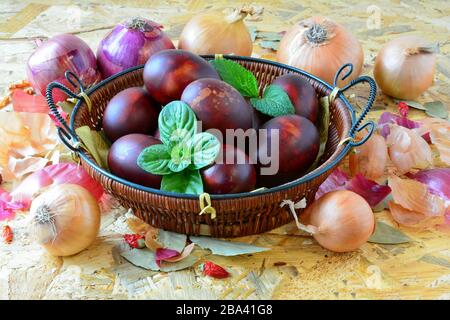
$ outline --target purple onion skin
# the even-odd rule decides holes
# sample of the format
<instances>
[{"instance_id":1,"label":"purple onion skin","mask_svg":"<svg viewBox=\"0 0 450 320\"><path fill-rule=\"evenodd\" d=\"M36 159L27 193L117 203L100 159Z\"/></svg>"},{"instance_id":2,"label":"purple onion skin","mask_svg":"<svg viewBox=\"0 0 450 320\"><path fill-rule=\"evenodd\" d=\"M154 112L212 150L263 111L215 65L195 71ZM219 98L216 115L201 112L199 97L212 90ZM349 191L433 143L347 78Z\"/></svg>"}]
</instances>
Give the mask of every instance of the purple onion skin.
<instances>
[{"instance_id":1,"label":"purple onion skin","mask_svg":"<svg viewBox=\"0 0 450 320\"><path fill-rule=\"evenodd\" d=\"M406 174L406 176L427 185L429 192L442 198L448 202L450 199L450 168L436 168L434 169L427 169L419 171L415 173L410 173Z\"/></svg>"},{"instance_id":2,"label":"purple onion skin","mask_svg":"<svg viewBox=\"0 0 450 320\"><path fill-rule=\"evenodd\" d=\"M85 42L77 36L69 34L61 34L53 37L41 44L28 60L26 69L28 79L37 93L44 95L48 84L53 81L57 81L63 83L71 89L76 90L68 82L65 78L64 73L68 70L72 71L78 76L85 86L91 85L101 80L101 76L97 68L97 64L95 56L93 52Z\"/></svg>"},{"instance_id":3,"label":"purple onion skin","mask_svg":"<svg viewBox=\"0 0 450 320\"><path fill-rule=\"evenodd\" d=\"M110 76L132 67L144 64L156 52L167 49L175 49L174 45L168 36L161 30L162 26L152 21L144 19L136 19L129 22L119 23L113 30L112 29L100 43L97 52L97 60L99 68L104 79ZM139 27L130 25L134 20L141 23Z\"/></svg>"}]
</instances>

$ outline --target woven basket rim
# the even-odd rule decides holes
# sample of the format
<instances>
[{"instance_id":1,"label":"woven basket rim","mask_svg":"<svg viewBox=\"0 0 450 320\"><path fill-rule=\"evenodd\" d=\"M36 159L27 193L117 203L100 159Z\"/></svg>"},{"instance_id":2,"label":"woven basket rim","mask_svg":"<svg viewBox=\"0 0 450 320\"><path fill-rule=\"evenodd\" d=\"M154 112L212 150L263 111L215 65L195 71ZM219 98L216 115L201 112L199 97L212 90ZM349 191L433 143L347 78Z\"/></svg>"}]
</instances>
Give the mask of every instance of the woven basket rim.
<instances>
[{"instance_id":1,"label":"woven basket rim","mask_svg":"<svg viewBox=\"0 0 450 320\"><path fill-rule=\"evenodd\" d=\"M210 194L211 200L231 200L270 194L290 189L300 184L310 181L331 169L343 159L352 147L349 143L342 147L338 147L329 158L335 158L330 162L326 161L316 168L305 175L297 179L275 187L250 192L227 194ZM198 199L198 195L188 194L183 194L165 191L140 185L119 177L100 167L93 161L89 157L84 150L80 149L78 153L82 159L97 171L109 178L117 182L138 190L172 198L185 199ZM300 74L320 83L331 91L334 89L330 84L305 71L288 65L273 61L264 59L243 56L223 55L224 58L232 60L247 61L266 64L286 69ZM96 91L108 83L117 79L124 75L144 68L145 65L140 65L125 70L109 77L89 88L85 92L88 97ZM351 119L351 128L356 123L355 109L345 97L343 93L339 92L336 97L337 100L341 100L347 108ZM83 100L78 100L71 114L69 126L72 134L78 139L74 129L75 123L75 116L83 104ZM215 55L200 55L205 59L213 59ZM350 136L348 132L346 136Z\"/></svg>"}]
</instances>

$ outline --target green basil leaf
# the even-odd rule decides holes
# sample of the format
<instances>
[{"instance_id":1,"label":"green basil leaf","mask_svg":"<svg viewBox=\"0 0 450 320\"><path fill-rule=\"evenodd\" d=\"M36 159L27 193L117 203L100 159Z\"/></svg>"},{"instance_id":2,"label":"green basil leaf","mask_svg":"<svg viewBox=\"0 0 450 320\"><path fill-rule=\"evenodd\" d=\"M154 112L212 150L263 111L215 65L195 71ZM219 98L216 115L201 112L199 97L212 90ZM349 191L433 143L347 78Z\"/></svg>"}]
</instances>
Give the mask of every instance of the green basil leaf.
<instances>
[{"instance_id":1,"label":"green basil leaf","mask_svg":"<svg viewBox=\"0 0 450 320\"><path fill-rule=\"evenodd\" d=\"M294 114L295 110L289 97L285 91L281 87L277 85L269 85L264 92L263 98L251 98L250 101L254 108L263 113L270 116L275 117L285 115Z\"/></svg>"},{"instance_id":2,"label":"green basil leaf","mask_svg":"<svg viewBox=\"0 0 450 320\"><path fill-rule=\"evenodd\" d=\"M203 133L196 134L192 140L192 163L191 167L197 169L203 168L210 164L214 162L220 151L221 146L219 140L215 136L211 134L206 132L201 132Z\"/></svg>"},{"instance_id":3,"label":"green basil leaf","mask_svg":"<svg viewBox=\"0 0 450 320\"><path fill-rule=\"evenodd\" d=\"M83 147L87 150L94 159L99 166L105 169L109 170L108 163L107 159L110 146L103 134L103 132L93 130L88 126L83 126L74 130L80 139Z\"/></svg>"},{"instance_id":4,"label":"green basil leaf","mask_svg":"<svg viewBox=\"0 0 450 320\"><path fill-rule=\"evenodd\" d=\"M161 141L166 145L171 146L179 143L183 141L187 141L192 138L196 131L196 116L192 109L185 103L181 101L173 101L165 106L160 113L158 120L158 124L160 132Z\"/></svg>"},{"instance_id":5,"label":"green basil leaf","mask_svg":"<svg viewBox=\"0 0 450 320\"><path fill-rule=\"evenodd\" d=\"M183 170L188 167L191 163L191 147L189 141L185 142L182 142L178 144L173 146L171 152L171 159L169 163L169 167L172 172L179 172Z\"/></svg>"},{"instance_id":6,"label":"green basil leaf","mask_svg":"<svg viewBox=\"0 0 450 320\"><path fill-rule=\"evenodd\" d=\"M434 102L430 102L423 104L426 109L426 114L432 117L436 118L447 119L448 117L448 111L441 101L432 101Z\"/></svg>"},{"instance_id":7,"label":"green basil leaf","mask_svg":"<svg viewBox=\"0 0 450 320\"><path fill-rule=\"evenodd\" d=\"M164 175L162 179L161 186L161 190L179 193L186 194L201 194L203 191L203 185L199 170L185 170L178 173L173 173L168 175Z\"/></svg>"},{"instance_id":8,"label":"green basil leaf","mask_svg":"<svg viewBox=\"0 0 450 320\"><path fill-rule=\"evenodd\" d=\"M238 91L245 97L258 97L258 85L257 80L253 73L248 70L239 64L233 61L225 59L214 59L216 60L209 61L216 70L220 76L222 80L232 86Z\"/></svg>"},{"instance_id":9,"label":"green basil leaf","mask_svg":"<svg viewBox=\"0 0 450 320\"><path fill-rule=\"evenodd\" d=\"M169 152L168 147L162 144L157 144L146 148L141 152L137 160L138 166L144 170L153 174L160 175L164 175L171 174L172 172L169 167L169 164L171 160L171 156Z\"/></svg>"}]
</instances>

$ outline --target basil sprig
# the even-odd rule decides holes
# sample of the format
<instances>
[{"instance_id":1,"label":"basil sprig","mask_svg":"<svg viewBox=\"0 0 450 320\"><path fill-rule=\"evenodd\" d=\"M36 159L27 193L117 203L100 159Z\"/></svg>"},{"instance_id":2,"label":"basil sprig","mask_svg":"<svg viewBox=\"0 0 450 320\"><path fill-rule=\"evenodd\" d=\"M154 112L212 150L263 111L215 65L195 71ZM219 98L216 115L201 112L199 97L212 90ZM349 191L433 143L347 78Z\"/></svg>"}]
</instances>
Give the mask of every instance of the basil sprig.
<instances>
[{"instance_id":1,"label":"basil sprig","mask_svg":"<svg viewBox=\"0 0 450 320\"><path fill-rule=\"evenodd\" d=\"M259 93L257 80L254 74L239 64L233 61L221 58L210 61L210 64L216 69L222 80L235 88L242 96L250 98L250 102L253 107L262 113L274 117L285 115L294 114L295 110L289 97L285 91L280 86L274 85L268 85L265 89L262 97L259 97Z\"/></svg>"},{"instance_id":2,"label":"basil sprig","mask_svg":"<svg viewBox=\"0 0 450 320\"><path fill-rule=\"evenodd\" d=\"M199 170L200 169L212 163L216 158L220 150L220 142L216 137L209 133L204 132L196 133L197 127L195 114L187 104L181 101L173 101L164 107L161 112L158 119L158 125L162 144L153 145L144 149L139 156L137 160L138 166L150 173L163 176L161 184L161 190L180 193L199 194L203 192L203 185Z\"/></svg>"}]
</instances>

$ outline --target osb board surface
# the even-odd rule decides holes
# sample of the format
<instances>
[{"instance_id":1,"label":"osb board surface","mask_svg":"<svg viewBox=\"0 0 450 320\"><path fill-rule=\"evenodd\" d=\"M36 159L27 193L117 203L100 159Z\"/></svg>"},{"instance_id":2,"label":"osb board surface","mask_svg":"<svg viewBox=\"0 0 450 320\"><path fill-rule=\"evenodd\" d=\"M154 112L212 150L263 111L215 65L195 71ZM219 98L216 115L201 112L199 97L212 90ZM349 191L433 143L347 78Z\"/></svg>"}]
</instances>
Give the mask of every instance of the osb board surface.
<instances>
[{"instance_id":1,"label":"osb board surface","mask_svg":"<svg viewBox=\"0 0 450 320\"><path fill-rule=\"evenodd\" d=\"M76 256L62 259L49 256L41 248L30 241L26 229L26 215L18 217L11 225L16 233L16 240L10 245L0 244L0 299L161 299L168 298L191 299L270 299L450 299L450 254L449 235L435 230L419 230L400 228L415 241L401 245L386 245L366 244L358 251L346 254L335 254L323 249L313 240L297 231L293 224L259 235L242 238L238 240L272 248L271 251L248 256L229 258L211 256L207 258L228 268L233 276L228 280L212 280L203 276L195 269L166 274L146 271L123 261L113 253L113 247L121 241L120 234L126 232L126 209L118 208L102 217L101 233L94 245ZM25 79L25 62L34 49L34 39L64 32L76 33L95 48L99 40L113 25L125 18L137 15L148 17L163 24L167 32L176 40L185 22L196 12L229 7L238 2L196 0L186 1L58 1L39 0L35 3L24 1L1 1L0 6L0 94L5 94L8 83ZM405 34L418 34L443 43L437 65L435 85L418 99L421 103L439 99L448 107L450 103L450 42L450 2L446 1L258 1L266 8L262 21L247 23L263 31L283 31L297 21L315 14L326 15L350 28L362 42L365 53L364 73L371 76L374 59L381 45L392 38ZM395 102L380 93L369 117L375 119L385 110L395 108ZM274 52L255 46L254 56L274 59ZM375 13L380 15L380 28L368 29L368 20ZM367 89L357 89L353 102L362 106ZM388 212L377 213L377 218L393 224ZM421 111L413 111L413 117L423 117Z\"/></svg>"}]
</instances>

